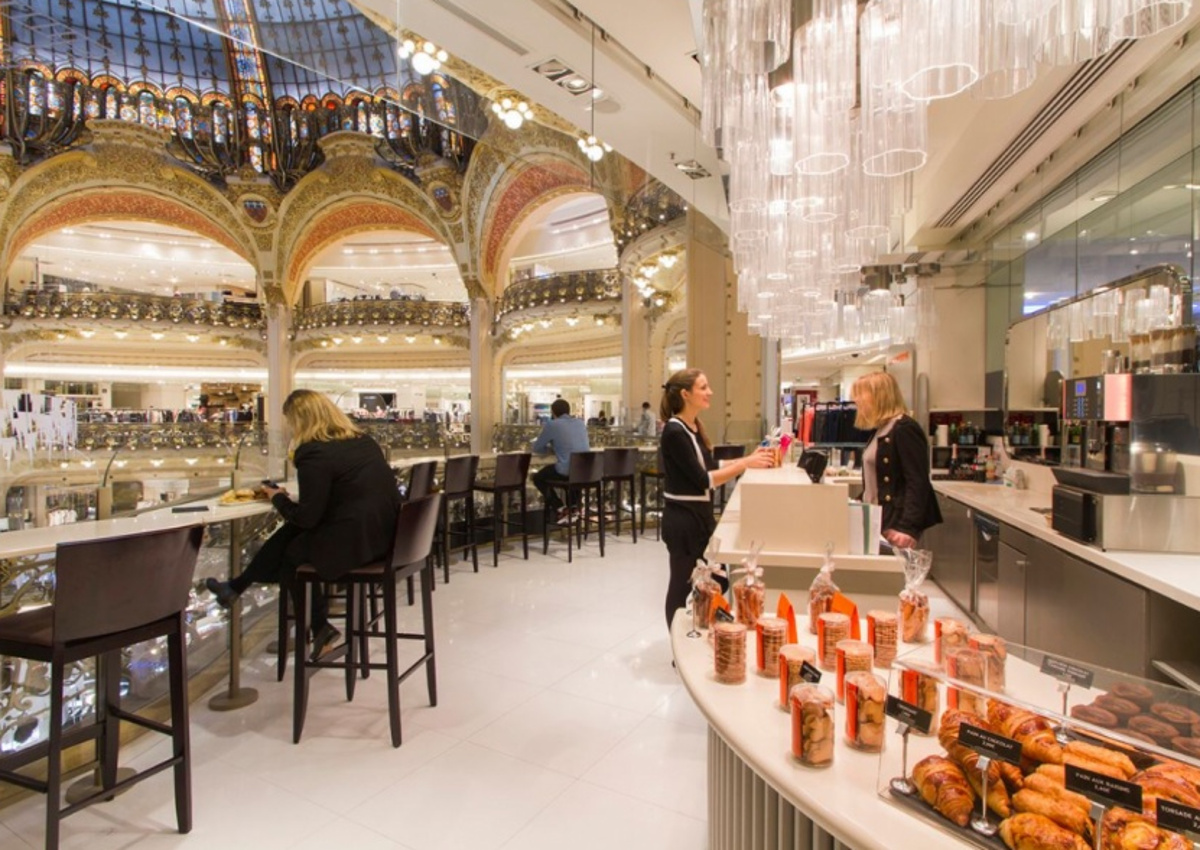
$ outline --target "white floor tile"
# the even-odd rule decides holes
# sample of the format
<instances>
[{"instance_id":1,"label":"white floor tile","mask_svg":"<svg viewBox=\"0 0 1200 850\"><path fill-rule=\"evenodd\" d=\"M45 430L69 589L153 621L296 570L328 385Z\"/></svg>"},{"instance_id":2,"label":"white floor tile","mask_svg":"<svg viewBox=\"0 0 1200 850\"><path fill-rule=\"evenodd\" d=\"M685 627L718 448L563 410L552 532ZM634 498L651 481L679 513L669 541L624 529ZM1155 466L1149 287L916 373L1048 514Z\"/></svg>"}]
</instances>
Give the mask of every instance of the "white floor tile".
<instances>
[{"instance_id":1,"label":"white floor tile","mask_svg":"<svg viewBox=\"0 0 1200 850\"><path fill-rule=\"evenodd\" d=\"M702 850L707 845L707 823L631 797L585 783L576 783L541 812L505 846L502 850L560 850L565 846L580 850Z\"/></svg>"},{"instance_id":2,"label":"white floor tile","mask_svg":"<svg viewBox=\"0 0 1200 850\"><path fill-rule=\"evenodd\" d=\"M487 850L500 847L570 784L570 777L520 760L470 742L464 742L350 812L349 819L417 850Z\"/></svg>"},{"instance_id":3,"label":"white floor tile","mask_svg":"<svg viewBox=\"0 0 1200 850\"><path fill-rule=\"evenodd\" d=\"M471 736L471 741L547 768L578 777L597 762L638 725L644 717L640 713L561 693L546 690Z\"/></svg>"},{"instance_id":4,"label":"white floor tile","mask_svg":"<svg viewBox=\"0 0 1200 850\"><path fill-rule=\"evenodd\" d=\"M707 818L707 781L706 777L707 733L700 728L649 717L582 777L586 781L664 807L699 820Z\"/></svg>"}]
</instances>

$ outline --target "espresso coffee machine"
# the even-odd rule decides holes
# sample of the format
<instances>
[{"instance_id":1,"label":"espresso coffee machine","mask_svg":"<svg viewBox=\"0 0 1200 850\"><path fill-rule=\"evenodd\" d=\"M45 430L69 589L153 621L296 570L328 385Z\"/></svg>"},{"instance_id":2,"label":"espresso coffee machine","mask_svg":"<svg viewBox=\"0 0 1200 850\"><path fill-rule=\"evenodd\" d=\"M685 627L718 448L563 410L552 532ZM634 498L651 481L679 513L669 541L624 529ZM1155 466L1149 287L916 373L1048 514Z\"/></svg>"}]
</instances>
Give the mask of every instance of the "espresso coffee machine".
<instances>
[{"instance_id":1,"label":"espresso coffee machine","mask_svg":"<svg viewBox=\"0 0 1200 850\"><path fill-rule=\"evenodd\" d=\"M1165 375L1108 374L1063 382L1063 418L1082 429L1081 452L1076 466L1065 465L1054 471L1059 484L1053 490L1053 527L1067 536L1108 549L1183 552L1200 552L1200 475L1200 373Z\"/></svg>"}]
</instances>

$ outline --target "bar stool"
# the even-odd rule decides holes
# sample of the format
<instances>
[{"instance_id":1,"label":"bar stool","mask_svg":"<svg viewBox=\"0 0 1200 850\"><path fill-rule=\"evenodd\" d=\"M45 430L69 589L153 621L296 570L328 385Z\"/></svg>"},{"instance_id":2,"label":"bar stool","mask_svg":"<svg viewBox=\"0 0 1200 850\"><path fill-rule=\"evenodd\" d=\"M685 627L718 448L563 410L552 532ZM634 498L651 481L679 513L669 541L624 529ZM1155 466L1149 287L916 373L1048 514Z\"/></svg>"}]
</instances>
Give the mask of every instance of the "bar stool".
<instances>
[{"instance_id":1,"label":"bar stool","mask_svg":"<svg viewBox=\"0 0 1200 850\"><path fill-rule=\"evenodd\" d=\"M303 640L296 643L294 693L293 742L299 743L305 722L311 671L331 668L344 670L347 683L347 699L352 700L355 674L373 669L387 670L388 708L392 746L399 747L402 741L399 687L402 682L424 664L426 670L427 686L431 706L437 706L437 694L432 595L435 572L430 558L442 500L440 493L404 502L398 514L392 552L384 561L350 570L338 580L348 585L345 648L317 661L308 660ZM399 580L417 576L421 579L423 630L418 633L399 632L396 597ZM311 566L302 566L296 572L296 602L298 634L307 629L309 584L322 580ZM381 586L384 605L382 632L372 623L362 623L365 590L377 585ZM399 668L399 640L423 641L424 653L401 672ZM365 647L370 637L384 637L386 661L381 664L368 662ZM345 661L335 660L344 655Z\"/></svg>"},{"instance_id":2,"label":"bar stool","mask_svg":"<svg viewBox=\"0 0 1200 850\"><path fill-rule=\"evenodd\" d=\"M433 492L434 483L438 462L435 460L416 463L411 467L409 481L405 497L406 501L422 498Z\"/></svg>"},{"instance_id":3,"label":"bar stool","mask_svg":"<svg viewBox=\"0 0 1200 850\"><path fill-rule=\"evenodd\" d=\"M590 510L591 495L595 494L598 508L599 552L604 557L605 535L605 513L603 509L603 487L604 465L602 452L597 451L575 452L570 455L568 477L566 481L553 481L547 482L550 487L565 491L565 502L568 506L571 518L568 527L568 563L573 561L572 534L573 530L580 548L590 526ZM543 554L548 554L550 522L543 525ZM580 495L584 498L582 508L577 510Z\"/></svg>"},{"instance_id":4,"label":"bar stool","mask_svg":"<svg viewBox=\"0 0 1200 850\"><path fill-rule=\"evenodd\" d=\"M529 555L528 544L527 479L532 456L530 452L497 455L494 480L490 482L477 483L473 489L477 491L491 493L493 498L493 567L497 566L503 536L513 524L508 515L508 504L512 501L503 497L518 492L520 497L520 524L524 559L528 560Z\"/></svg>"},{"instance_id":5,"label":"bar stool","mask_svg":"<svg viewBox=\"0 0 1200 850\"><path fill-rule=\"evenodd\" d=\"M441 516L440 527L442 565L446 584L450 579L450 568L449 559L451 553L469 549L474 571L479 572L477 545L475 538L475 515L473 494L479 457L475 455L461 455L446 459L442 491ZM450 512L451 506L456 500L465 504L465 528L466 542L459 546L451 546Z\"/></svg>"},{"instance_id":6,"label":"bar stool","mask_svg":"<svg viewBox=\"0 0 1200 850\"><path fill-rule=\"evenodd\" d=\"M733 460L741 458L745 455L746 449L745 445L737 444L723 444L712 447L713 459L719 463L726 460ZM726 491L727 484L722 484L714 495L715 508L722 513L727 500Z\"/></svg>"},{"instance_id":7,"label":"bar stool","mask_svg":"<svg viewBox=\"0 0 1200 850\"><path fill-rule=\"evenodd\" d=\"M604 452L604 484L611 484L614 499L615 533L619 535L621 531L621 500L624 482L628 482L631 501L635 498L635 483L636 467L639 453L637 447L620 447L616 448L606 448ZM636 505L632 505L630 511L630 523L633 542L636 543L638 534L636 512Z\"/></svg>"},{"instance_id":8,"label":"bar stool","mask_svg":"<svg viewBox=\"0 0 1200 850\"><path fill-rule=\"evenodd\" d=\"M645 536L647 510L649 504L647 488L647 481L653 481L655 490L655 501L654 508L659 518L656 528L656 540L661 540L661 521L663 508L662 491L662 481L664 476L658 468L641 471L640 478L641 512L640 518L641 532Z\"/></svg>"},{"instance_id":9,"label":"bar stool","mask_svg":"<svg viewBox=\"0 0 1200 850\"><path fill-rule=\"evenodd\" d=\"M46 849L58 848L61 819L157 773L173 768L175 808L179 833L189 833L192 825L184 611L187 606L204 529L200 525L136 535L57 545L54 605L0 618L0 654L49 663L51 684L48 740L0 757L0 780L46 794ZM166 636L171 720L165 725L123 710L120 705L121 650L127 646ZM121 720L172 737L172 755L124 780L117 781ZM88 740L95 740L100 767L101 789L84 799L61 809L62 750ZM65 667L88 658L97 658L96 722L67 730L63 729ZM45 781L15 772L44 757L48 759Z\"/></svg>"}]
</instances>

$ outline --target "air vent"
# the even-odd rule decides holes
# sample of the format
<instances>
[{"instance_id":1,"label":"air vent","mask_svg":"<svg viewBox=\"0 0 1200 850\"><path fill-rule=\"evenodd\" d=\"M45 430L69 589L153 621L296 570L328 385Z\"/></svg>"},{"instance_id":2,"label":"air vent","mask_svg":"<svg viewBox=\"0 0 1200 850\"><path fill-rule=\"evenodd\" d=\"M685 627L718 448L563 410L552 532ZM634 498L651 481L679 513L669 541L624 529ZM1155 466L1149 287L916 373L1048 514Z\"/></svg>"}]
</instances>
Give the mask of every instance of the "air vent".
<instances>
[{"instance_id":1,"label":"air vent","mask_svg":"<svg viewBox=\"0 0 1200 850\"><path fill-rule=\"evenodd\" d=\"M1134 43L1127 40L1102 57L1084 63L1012 141L987 169L936 223L936 228L954 227L972 206L979 201L1018 160L1071 108L1120 60Z\"/></svg>"},{"instance_id":2,"label":"air vent","mask_svg":"<svg viewBox=\"0 0 1200 850\"><path fill-rule=\"evenodd\" d=\"M677 161L673 163L675 167L692 180L700 180L711 176L711 173L700 163L695 158L683 161Z\"/></svg>"}]
</instances>

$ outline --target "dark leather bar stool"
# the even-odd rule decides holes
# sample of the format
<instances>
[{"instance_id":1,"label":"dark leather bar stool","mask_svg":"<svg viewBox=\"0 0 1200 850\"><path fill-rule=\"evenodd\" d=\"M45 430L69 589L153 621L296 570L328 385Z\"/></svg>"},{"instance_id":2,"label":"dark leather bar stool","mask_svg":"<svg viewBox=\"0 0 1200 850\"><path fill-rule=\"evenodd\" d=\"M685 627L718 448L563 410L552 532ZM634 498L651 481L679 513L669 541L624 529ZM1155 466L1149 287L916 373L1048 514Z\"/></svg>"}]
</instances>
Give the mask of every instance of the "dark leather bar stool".
<instances>
[{"instance_id":1,"label":"dark leather bar stool","mask_svg":"<svg viewBox=\"0 0 1200 850\"><path fill-rule=\"evenodd\" d=\"M441 518L439 529L444 580L447 584L450 579L450 553L469 549L474 572L479 572L477 546L475 535L474 489L479 457L475 455L452 456L446 460L442 491ZM465 505L465 542L459 546L452 545L450 521L451 505L457 501Z\"/></svg>"},{"instance_id":2,"label":"dark leather bar stool","mask_svg":"<svg viewBox=\"0 0 1200 850\"><path fill-rule=\"evenodd\" d=\"M433 492L438 461L425 461L415 464L411 467L409 481L405 498L408 501L425 497Z\"/></svg>"},{"instance_id":3,"label":"dark leather bar stool","mask_svg":"<svg viewBox=\"0 0 1200 850\"><path fill-rule=\"evenodd\" d=\"M645 536L646 524L646 518L650 503L648 496L648 482L653 482L654 494L654 509L659 517L656 526L656 540L661 540L661 524L663 507L662 492L663 474L657 469L642 470L640 477L640 499L641 503L640 514L641 533Z\"/></svg>"},{"instance_id":4,"label":"dark leather bar stool","mask_svg":"<svg viewBox=\"0 0 1200 850\"><path fill-rule=\"evenodd\" d=\"M0 654L50 664L50 704L47 716L48 740L0 757L0 780L46 794L46 849L58 848L61 819L168 768L173 770L176 815L179 833L189 833L192 825L184 610L187 606L203 532L200 525L130 536L57 545L54 605L0 618ZM165 724L127 712L120 707L121 650L127 646L166 636L169 674L170 722ZM172 757L140 770L131 777L117 782L121 720L172 737ZM64 678L67 665L97 657L96 722L63 730ZM101 787L94 795L61 808L62 751L89 739L96 741ZM15 771L45 757L47 761L45 781Z\"/></svg>"},{"instance_id":5,"label":"dark leather bar stool","mask_svg":"<svg viewBox=\"0 0 1200 850\"><path fill-rule=\"evenodd\" d=\"M636 447L618 447L604 449L604 472L603 481L605 485L612 484L615 524L615 533L619 535L621 531L621 502L624 483L628 482L630 499L632 503L636 495L635 489L636 485L635 481L636 469L639 452ZM631 504L630 515L630 524L633 542L637 543L637 530L636 506Z\"/></svg>"},{"instance_id":6,"label":"dark leather bar stool","mask_svg":"<svg viewBox=\"0 0 1200 850\"><path fill-rule=\"evenodd\" d=\"M339 580L348 586L345 638L346 646L316 661L309 660L304 642L297 641L295 659L293 741L299 743L305 722L310 675L315 670L332 668L344 670L347 684L347 700L353 699L355 674L374 670L387 670L388 706L392 746L399 747L402 741L399 685L421 666L425 666L430 705L437 706L437 695L432 595L436 574L430 559L442 501L441 493L403 503L398 514L392 552L384 561L352 570ZM396 596L399 582L420 575L423 629L418 633L399 632ZM310 566L297 569L297 628L299 634L307 630L309 585L321 579ZM362 619L366 590L375 585L381 586L384 607L382 631ZM403 671L399 669L399 640L423 641L423 654ZM370 663L365 649L369 637L384 637L386 662Z\"/></svg>"},{"instance_id":7,"label":"dark leather bar stool","mask_svg":"<svg viewBox=\"0 0 1200 850\"><path fill-rule=\"evenodd\" d=\"M524 559L529 560L528 540L527 479L532 456L529 452L497 455L494 480L490 482L476 483L474 489L480 492L491 493L493 498L493 567L497 566L501 547L502 539L515 524L509 518L508 507L512 494L519 494L520 510L520 525Z\"/></svg>"},{"instance_id":8,"label":"dark leather bar stool","mask_svg":"<svg viewBox=\"0 0 1200 850\"><path fill-rule=\"evenodd\" d=\"M597 513L600 556L604 557L605 537L605 514L603 508L603 486L604 466L603 453L599 451L573 452L570 456L568 480L547 482L551 488L564 491L565 502L572 510L570 523L567 527L568 562L573 561L572 531L580 548L591 524L591 499L594 493L598 509ZM547 554L549 545L550 517L543 527L543 555Z\"/></svg>"},{"instance_id":9,"label":"dark leather bar stool","mask_svg":"<svg viewBox=\"0 0 1200 850\"><path fill-rule=\"evenodd\" d=\"M746 449L745 445L735 444L721 444L713 447L712 451L713 459L719 463L726 460L732 460L741 458L745 455ZM726 489L728 485L722 484L714 495L714 506L718 513L723 512L727 499Z\"/></svg>"}]
</instances>

